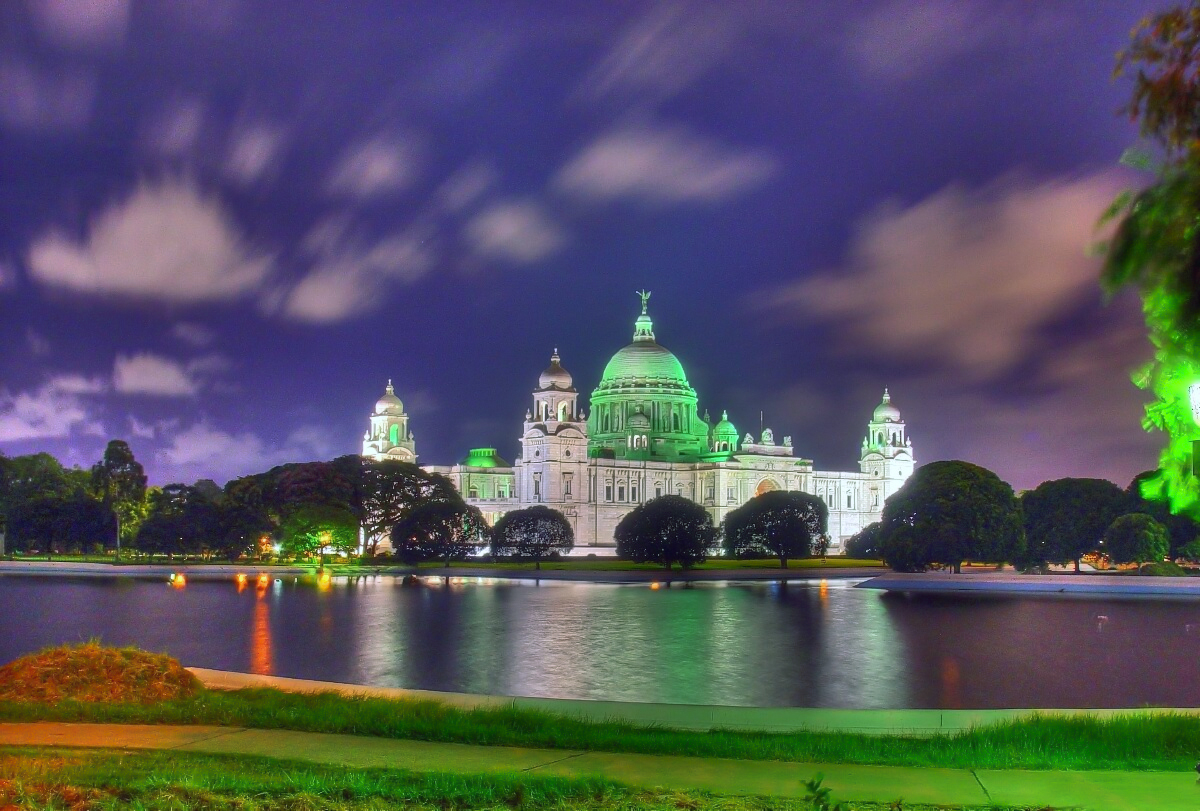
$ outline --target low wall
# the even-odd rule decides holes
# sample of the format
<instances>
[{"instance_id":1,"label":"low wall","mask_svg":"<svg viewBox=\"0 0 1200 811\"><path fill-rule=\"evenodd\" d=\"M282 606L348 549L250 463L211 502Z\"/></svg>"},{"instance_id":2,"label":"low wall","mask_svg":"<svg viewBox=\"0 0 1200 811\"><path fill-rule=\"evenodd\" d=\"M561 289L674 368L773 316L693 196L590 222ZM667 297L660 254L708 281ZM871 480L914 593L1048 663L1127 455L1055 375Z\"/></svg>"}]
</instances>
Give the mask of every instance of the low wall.
<instances>
[{"instance_id":1,"label":"low wall","mask_svg":"<svg viewBox=\"0 0 1200 811\"><path fill-rule=\"evenodd\" d=\"M229 690L257 687L269 687L297 693L335 692L343 695L393 699L434 701L463 709L509 707L535 710L592 721L617 721L679 729L707 731L714 728L769 732L838 731L883 735L929 735L967 730L973 727L1037 715L1107 717L1180 713L1200 716L1200 709L1124 709L894 710L705 706L478 695L355 685L194 668L189 668L208 688Z\"/></svg>"}]
</instances>

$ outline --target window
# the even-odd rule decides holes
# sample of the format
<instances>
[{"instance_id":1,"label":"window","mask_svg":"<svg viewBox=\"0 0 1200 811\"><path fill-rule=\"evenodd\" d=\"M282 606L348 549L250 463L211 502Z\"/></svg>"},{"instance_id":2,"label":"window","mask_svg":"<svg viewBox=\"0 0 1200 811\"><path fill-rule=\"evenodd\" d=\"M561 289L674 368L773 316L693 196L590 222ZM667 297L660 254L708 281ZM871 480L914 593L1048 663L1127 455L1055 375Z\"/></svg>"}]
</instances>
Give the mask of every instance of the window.
<instances>
[{"instance_id":1,"label":"window","mask_svg":"<svg viewBox=\"0 0 1200 811\"><path fill-rule=\"evenodd\" d=\"M475 486L470 486L468 493L468 497L471 499L479 499L479 489Z\"/></svg>"},{"instance_id":2,"label":"window","mask_svg":"<svg viewBox=\"0 0 1200 811\"><path fill-rule=\"evenodd\" d=\"M618 486L618 501L625 501L625 487L623 484Z\"/></svg>"},{"instance_id":3,"label":"window","mask_svg":"<svg viewBox=\"0 0 1200 811\"><path fill-rule=\"evenodd\" d=\"M715 498L715 485L709 484L707 491L707 499L711 501Z\"/></svg>"},{"instance_id":4,"label":"window","mask_svg":"<svg viewBox=\"0 0 1200 811\"><path fill-rule=\"evenodd\" d=\"M672 413L672 426L674 431L678 433L681 429L680 415L677 413Z\"/></svg>"},{"instance_id":5,"label":"window","mask_svg":"<svg viewBox=\"0 0 1200 811\"><path fill-rule=\"evenodd\" d=\"M608 502L612 502L613 498L613 487L611 483L607 483L605 487L605 500Z\"/></svg>"},{"instance_id":6,"label":"window","mask_svg":"<svg viewBox=\"0 0 1200 811\"><path fill-rule=\"evenodd\" d=\"M727 497L728 501L732 502L735 498L735 493L734 488L731 487L727 489Z\"/></svg>"},{"instance_id":7,"label":"window","mask_svg":"<svg viewBox=\"0 0 1200 811\"><path fill-rule=\"evenodd\" d=\"M662 487L661 483L655 485L655 497L661 497L663 493L662 492Z\"/></svg>"},{"instance_id":8,"label":"window","mask_svg":"<svg viewBox=\"0 0 1200 811\"><path fill-rule=\"evenodd\" d=\"M565 496L572 496L572 474L564 474L563 481L563 491Z\"/></svg>"},{"instance_id":9,"label":"window","mask_svg":"<svg viewBox=\"0 0 1200 811\"><path fill-rule=\"evenodd\" d=\"M631 501L637 502L638 498L638 489L636 485L631 485L630 492L630 497Z\"/></svg>"},{"instance_id":10,"label":"window","mask_svg":"<svg viewBox=\"0 0 1200 811\"><path fill-rule=\"evenodd\" d=\"M390 427L389 437L392 445L398 444L399 440L399 424L393 423Z\"/></svg>"},{"instance_id":11,"label":"window","mask_svg":"<svg viewBox=\"0 0 1200 811\"><path fill-rule=\"evenodd\" d=\"M853 509L853 501L852 494L848 492L846 495L846 509Z\"/></svg>"},{"instance_id":12,"label":"window","mask_svg":"<svg viewBox=\"0 0 1200 811\"><path fill-rule=\"evenodd\" d=\"M534 498L540 500L541 494L541 478L540 473L535 473L533 477L533 494Z\"/></svg>"}]
</instances>

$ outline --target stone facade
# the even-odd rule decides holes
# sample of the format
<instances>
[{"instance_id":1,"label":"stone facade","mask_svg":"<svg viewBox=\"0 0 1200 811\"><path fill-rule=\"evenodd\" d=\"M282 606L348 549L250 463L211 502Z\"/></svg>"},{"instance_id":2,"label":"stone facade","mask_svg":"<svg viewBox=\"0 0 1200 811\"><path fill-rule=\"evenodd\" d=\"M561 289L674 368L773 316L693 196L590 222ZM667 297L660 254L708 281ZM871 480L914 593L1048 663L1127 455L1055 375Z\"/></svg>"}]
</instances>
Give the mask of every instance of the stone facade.
<instances>
[{"instance_id":1,"label":"stone facade","mask_svg":"<svg viewBox=\"0 0 1200 811\"><path fill-rule=\"evenodd\" d=\"M798 490L818 495L828 504L831 552L839 552L848 538L881 516L883 503L914 471L913 448L904 423L887 390L869 420L857 472L816 471L811 460L795 456L790 436L777 443L771 430L740 436L725 412L715 425L697 410L698 398L676 356L656 342L647 306L649 294L644 294L631 343L613 355L589 401L590 413L581 411L578 392L556 349L546 370L541 374L523 424L520 458L510 465L489 448L475 449L458 465L425 467L450 478L463 495L493 522L505 511L540 504L560 510L572 524L576 539L575 555L614 554L613 532L621 519L637 505L661 494L678 494L704 505L718 525L727 513L758 494L772 490ZM415 448L403 409L390 384L377 404L362 452L370 458L416 460Z\"/></svg>"}]
</instances>

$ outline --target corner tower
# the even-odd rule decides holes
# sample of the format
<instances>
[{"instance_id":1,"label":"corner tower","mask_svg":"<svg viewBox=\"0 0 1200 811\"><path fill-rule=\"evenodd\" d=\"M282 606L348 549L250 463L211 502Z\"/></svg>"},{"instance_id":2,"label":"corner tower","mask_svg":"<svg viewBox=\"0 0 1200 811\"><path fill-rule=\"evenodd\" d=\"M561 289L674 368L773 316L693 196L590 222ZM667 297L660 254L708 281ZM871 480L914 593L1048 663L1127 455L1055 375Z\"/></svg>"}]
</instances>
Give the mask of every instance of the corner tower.
<instances>
[{"instance_id":1,"label":"corner tower","mask_svg":"<svg viewBox=\"0 0 1200 811\"><path fill-rule=\"evenodd\" d=\"M592 394L588 424L589 456L674 461L693 460L709 451L709 426L697 415L697 393L688 383L683 367L673 353L657 343L648 309L649 292L641 291L641 312L636 320L632 342L617 352L606 365L600 383Z\"/></svg>"},{"instance_id":2,"label":"corner tower","mask_svg":"<svg viewBox=\"0 0 1200 811\"><path fill-rule=\"evenodd\" d=\"M396 395L390 378L383 394L377 402L370 418L370 428L364 436L362 456L378 460L393 459L412 463L416 462L415 440L408 426L408 416L405 412L402 401Z\"/></svg>"},{"instance_id":3,"label":"corner tower","mask_svg":"<svg viewBox=\"0 0 1200 811\"><path fill-rule=\"evenodd\" d=\"M517 489L523 504L547 504L566 505L587 500L587 428L583 417L577 410L577 394L571 375L563 368L556 348L548 368L540 375L537 388L533 391L533 407L527 411L521 439L522 449L517 465ZM576 511L560 507L576 529Z\"/></svg>"},{"instance_id":4,"label":"corner tower","mask_svg":"<svg viewBox=\"0 0 1200 811\"><path fill-rule=\"evenodd\" d=\"M871 476L874 503L866 506L876 509L882 509L883 503L890 495L900 488L914 470L915 461L911 439L906 434L906 427L898 409L892 404L890 394L885 387L881 403L875 408L868 426L867 436L863 440L860 462L860 471Z\"/></svg>"}]
</instances>

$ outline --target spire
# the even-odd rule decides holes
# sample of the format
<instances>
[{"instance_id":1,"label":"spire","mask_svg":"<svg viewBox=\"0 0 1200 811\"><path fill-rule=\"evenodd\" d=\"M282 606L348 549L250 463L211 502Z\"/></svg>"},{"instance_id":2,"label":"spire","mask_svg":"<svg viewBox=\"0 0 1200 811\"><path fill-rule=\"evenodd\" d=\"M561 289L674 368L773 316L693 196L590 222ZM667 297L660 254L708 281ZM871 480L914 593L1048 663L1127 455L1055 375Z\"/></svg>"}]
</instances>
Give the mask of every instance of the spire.
<instances>
[{"instance_id":1,"label":"spire","mask_svg":"<svg viewBox=\"0 0 1200 811\"><path fill-rule=\"evenodd\" d=\"M642 290L637 293L641 300L641 313L635 323L635 331L633 337L633 341L654 341L655 338L652 327L652 322L648 314L648 301L651 295L650 291Z\"/></svg>"},{"instance_id":2,"label":"spire","mask_svg":"<svg viewBox=\"0 0 1200 811\"><path fill-rule=\"evenodd\" d=\"M886 386L883 395L883 403L890 403L890 395L887 387Z\"/></svg>"},{"instance_id":3,"label":"spire","mask_svg":"<svg viewBox=\"0 0 1200 811\"><path fill-rule=\"evenodd\" d=\"M388 395L394 395L394 389L392 379L389 378L387 385L385 390Z\"/></svg>"},{"instance_id":4,"label":"spire","mask_svg":"<svg viewBox=\"0 0 1200 811\"><path fill-rule=\"evenodd\" d=\"M559 355L557 347L555 347L552 354L551 359L551 363L556 365L559 364L561 359Z\"/></svg>"}]
</instances>

